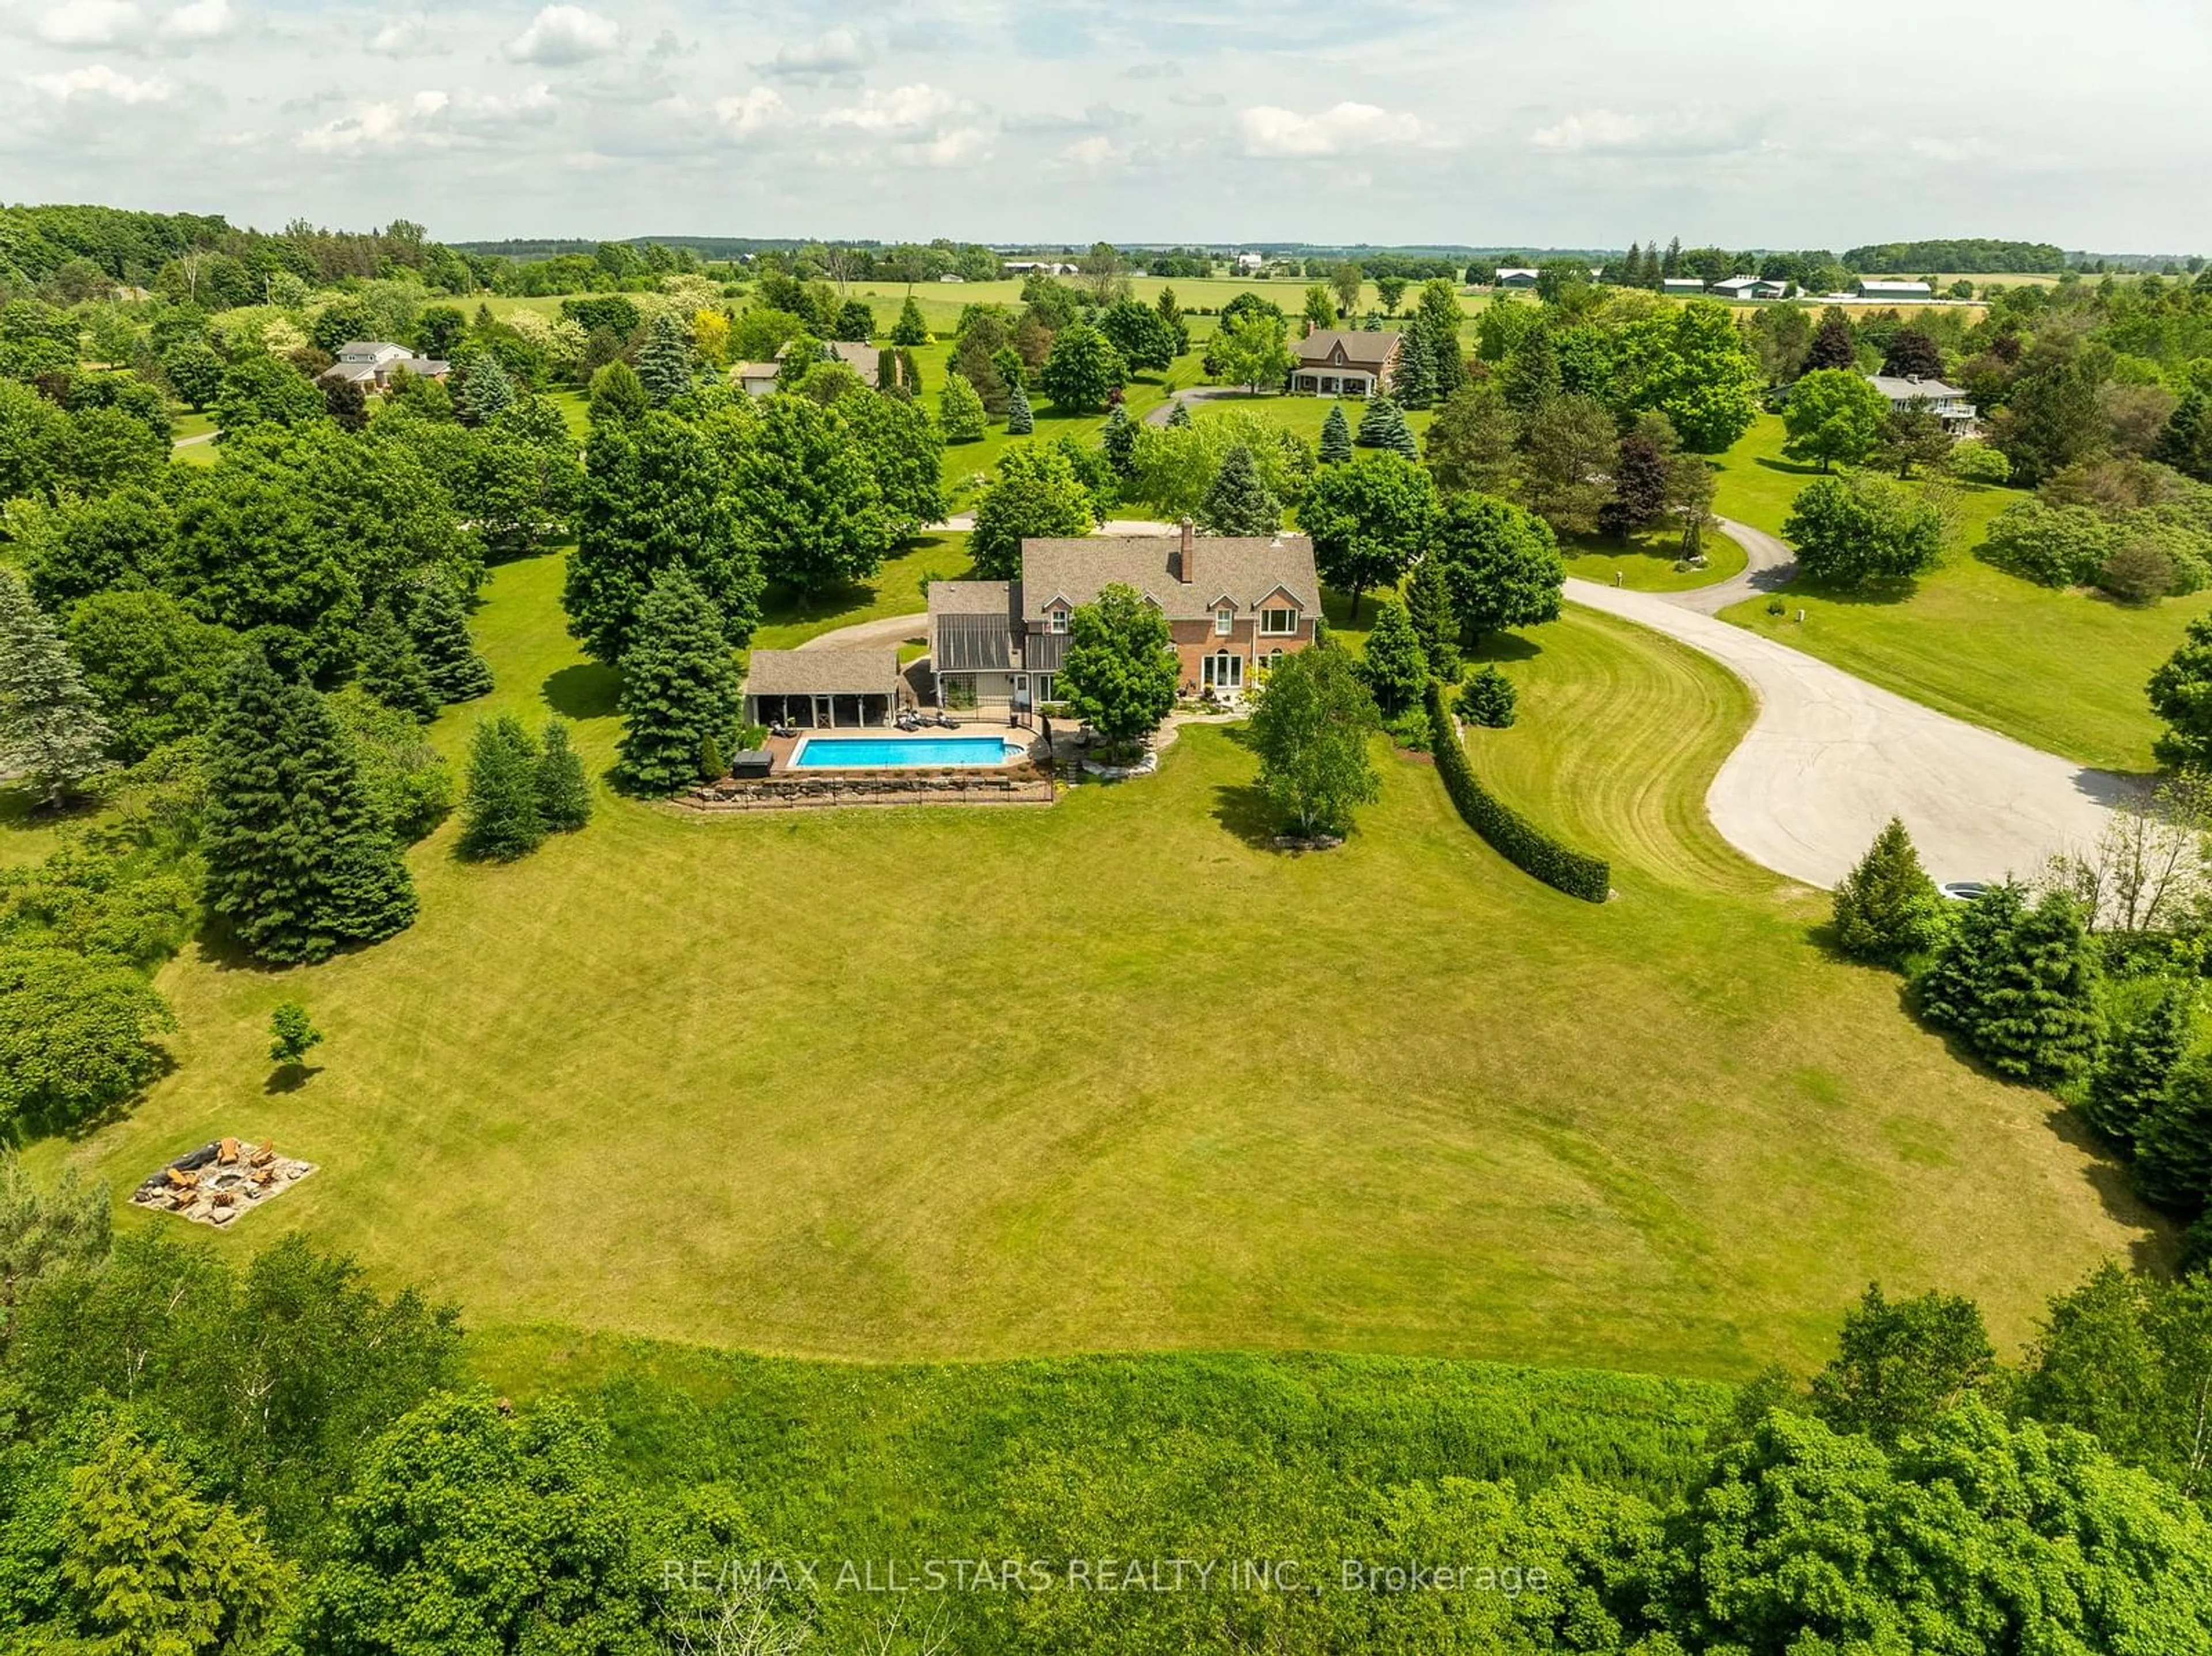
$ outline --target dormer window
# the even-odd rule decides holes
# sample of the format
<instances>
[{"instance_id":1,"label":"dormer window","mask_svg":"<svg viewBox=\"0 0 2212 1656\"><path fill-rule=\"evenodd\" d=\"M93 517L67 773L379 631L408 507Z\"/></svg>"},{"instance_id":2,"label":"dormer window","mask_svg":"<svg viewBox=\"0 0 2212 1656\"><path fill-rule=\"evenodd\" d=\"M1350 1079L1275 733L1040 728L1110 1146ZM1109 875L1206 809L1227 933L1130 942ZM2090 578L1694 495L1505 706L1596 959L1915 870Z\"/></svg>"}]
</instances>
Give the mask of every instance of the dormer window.
<instances>
[{"instance_id":1,"label":"dormer window","mask_svg":"<svg viewBox=\"0 0 2212 1656\"><path fill-rule=\"evenodd\" d=\"M1261 612L1260 632L1265 636L1287 636L1296 634L1298 626L1298 611L1293 608L1263 608Z\"/></svg>"},{"instance_id":2,"label":"dormer window","mask_svg":"<svg viewBox=\"0 0 2212 1656\"><path fill-rule=\"evenodd\" d=\"M1048 624L1049 632L1058 634L1064 634L1068 631L1069 622L1068 610L1061 608L1054 608L1048 613Z\"/></svg>"},{"instance_id":3,"label":"dormer window","mask_svg":"<svg viewBox=\"0 0 2212 1656\"><path fill-rule=\"evenodd\" d=\"M1235 613L1233 608L1224 605L1217 609L1215 615L1215 630L1218 636L1229 636L1232 630Z\"/></svg>"}]
</instances>

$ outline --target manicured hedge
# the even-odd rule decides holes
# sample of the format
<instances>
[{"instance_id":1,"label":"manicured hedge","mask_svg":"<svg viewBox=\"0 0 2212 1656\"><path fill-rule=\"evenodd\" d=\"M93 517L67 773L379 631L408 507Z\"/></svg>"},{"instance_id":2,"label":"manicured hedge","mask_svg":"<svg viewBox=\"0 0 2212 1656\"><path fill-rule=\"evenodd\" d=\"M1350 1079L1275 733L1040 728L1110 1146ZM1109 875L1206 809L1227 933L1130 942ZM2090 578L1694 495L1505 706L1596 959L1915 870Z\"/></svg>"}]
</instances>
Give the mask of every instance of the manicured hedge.
<instances>
[{"instance_id":1,"label":"manicured hedge","mask_svg":"<svg viewBox=\"0 0 2212 1656\"><path fill-rule=\"evenodd\" d=\"M1605 902L1610 893L1608 863L1564 846L1488 792L1474 775L1437 682L1431 681L1425 700L1431 728L1434 759L1447 790L1463 818L1492 846L1523 871L1560 891L1591 902Z\"/></svg>"}]
</instances>

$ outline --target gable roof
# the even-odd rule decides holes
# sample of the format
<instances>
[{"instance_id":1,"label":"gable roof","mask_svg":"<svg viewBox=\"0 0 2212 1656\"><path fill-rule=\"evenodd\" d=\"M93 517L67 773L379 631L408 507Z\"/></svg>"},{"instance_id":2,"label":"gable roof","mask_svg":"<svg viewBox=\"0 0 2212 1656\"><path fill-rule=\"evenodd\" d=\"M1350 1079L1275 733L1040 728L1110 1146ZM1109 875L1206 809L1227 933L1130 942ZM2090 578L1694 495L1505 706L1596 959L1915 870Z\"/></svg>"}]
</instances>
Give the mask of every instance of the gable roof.
<instances>
[{"instance_id":1,"label":"gable roof","mask_svg":"<svg viewBox=\"0 0 2212 1656\"><path fill-rule=\"evenodd\" d=\"M1092 602L1108 584L1128 584L1154 600L1170 621L1210 619L1219 597L1228 594L1242 610L1250 611L1279 587L1306 613L1319 615L1320 596L1310 540L1301 535L1274 537L1196 537L1192 553L1195 581L1184 581L1179 540L1172 536L1025 540L1023 545L1023 579L1018 592L1020 618L1025 622L1043 623L1046 605L1058 595L1079 605Z\"/></svg>"},{"instance_id":2,"label":"gable roof","mask_svg":"<svg viewBox=\"0 0 2212 1656\"><path fill-rule=\"evenodd\" d=\"M1292 343L1293 355L1301 366L1317 366L1334 363L1378 373L1386 367L1401 343L1401 336L1399 332L1336 330L1317 330Z\"/></svg>"},{"instance_id":3,"label":"gable roof","mask_svg":"<svg viewBox=\"0 0 2212 1656\"><path fill-rule=\"evenodd\" d=\"M1712 289L1716 292L1735 294L1759 285L1760 279L1753 276L1737 276L1712 284Z\"/></svg>"},{"instance_id":4,"label":"gable roof","mask_svg":"<svg viewBox=\"0 0 2212 1656\"><path fill-rule=\"evenodd\" d=\"M1862 294L1929 296L1934 293L1930 285L1923 282L1875 279L1863 279L1856 284Z\"/></svg>"},{"instance_id":5,"label":"gable roof","mask_svg":"<svg viewBox=\"0 0 2212 1656\"><path fill-rule=\"evenodd\" d=\"M1887 399L1900 403L1920 399L1933 401L1958 398L1966 395L1963 391L1935 379L1874 375L1869 377L1870 383Z\"/></svg>"}]
</instances>

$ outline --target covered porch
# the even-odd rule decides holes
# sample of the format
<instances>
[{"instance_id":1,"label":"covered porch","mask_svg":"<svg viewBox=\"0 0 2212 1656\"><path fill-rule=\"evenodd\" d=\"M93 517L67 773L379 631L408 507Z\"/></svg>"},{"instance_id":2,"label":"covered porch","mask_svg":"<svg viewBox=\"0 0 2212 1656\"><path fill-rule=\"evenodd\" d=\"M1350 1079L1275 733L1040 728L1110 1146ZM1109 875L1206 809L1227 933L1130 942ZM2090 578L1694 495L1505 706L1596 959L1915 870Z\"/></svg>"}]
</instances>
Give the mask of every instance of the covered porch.
<instances>
[{"instance_id":1,"label":"covered porch","mask_svg":"<svg viewBox=\"0 0 2212 1656\"><path fill-rule=\"evenodd\" d=\"M752 725L810 729L875 728L890 726L901 704L902 682L896 648L758 650L751 657L744 688L744 719Z\"/></svg>"}]
</instances>

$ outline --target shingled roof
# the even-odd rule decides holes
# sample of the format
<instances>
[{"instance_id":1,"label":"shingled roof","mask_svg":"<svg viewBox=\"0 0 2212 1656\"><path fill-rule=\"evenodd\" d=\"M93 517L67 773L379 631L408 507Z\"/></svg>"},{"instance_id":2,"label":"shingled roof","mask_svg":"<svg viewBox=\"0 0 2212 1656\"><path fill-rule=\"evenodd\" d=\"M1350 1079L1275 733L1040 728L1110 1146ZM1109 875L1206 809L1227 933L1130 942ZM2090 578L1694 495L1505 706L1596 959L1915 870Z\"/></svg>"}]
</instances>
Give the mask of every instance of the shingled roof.
<instances>
[{"instance_id":1,"label":"shingled roof","mask_svg":"<svg viewBox=\"0 0 2212 1656\"><path fill-rule=\"evenodd\" d=\"M896 695L901 676L896 647L797 650L758 649L751 652L744 691L753 696L811 695Z\"/></svg>"},{"instance_id":2,"label":"shingled roof","mask_svg":"<svg viewBox=\"0 0 2212 1656\"><path fill-rule=\"evenodd\" d=\"M1303 610L1317 616L1322 609L1311 542L1304 536L1287 535L1277 537L1194 537L1190 579L1185 580L1183 558L1176 537L1137 537L1025 540L1023 544L1023 577L1018 593L1023 620L1041 624L1055 597L1074 607L1090 604L1108 584L1130 585L1154 600L1170 620L1198 620L1209 616L1224 597L1248 614L1279 589L1288 593Z\"/></svg>"},{"instance_id":3,"label":"shingled roof","mask_svg":"<svg viewBox=\"0 0 2212 1656\"><path fill-rule=\"evenodd\" d=\"M1387 365L1402 337L1398 332L1317 329L1292 343L1292 352L1300 366L1349 366L1378 373Z\"/></svg>"}]
</instances>

